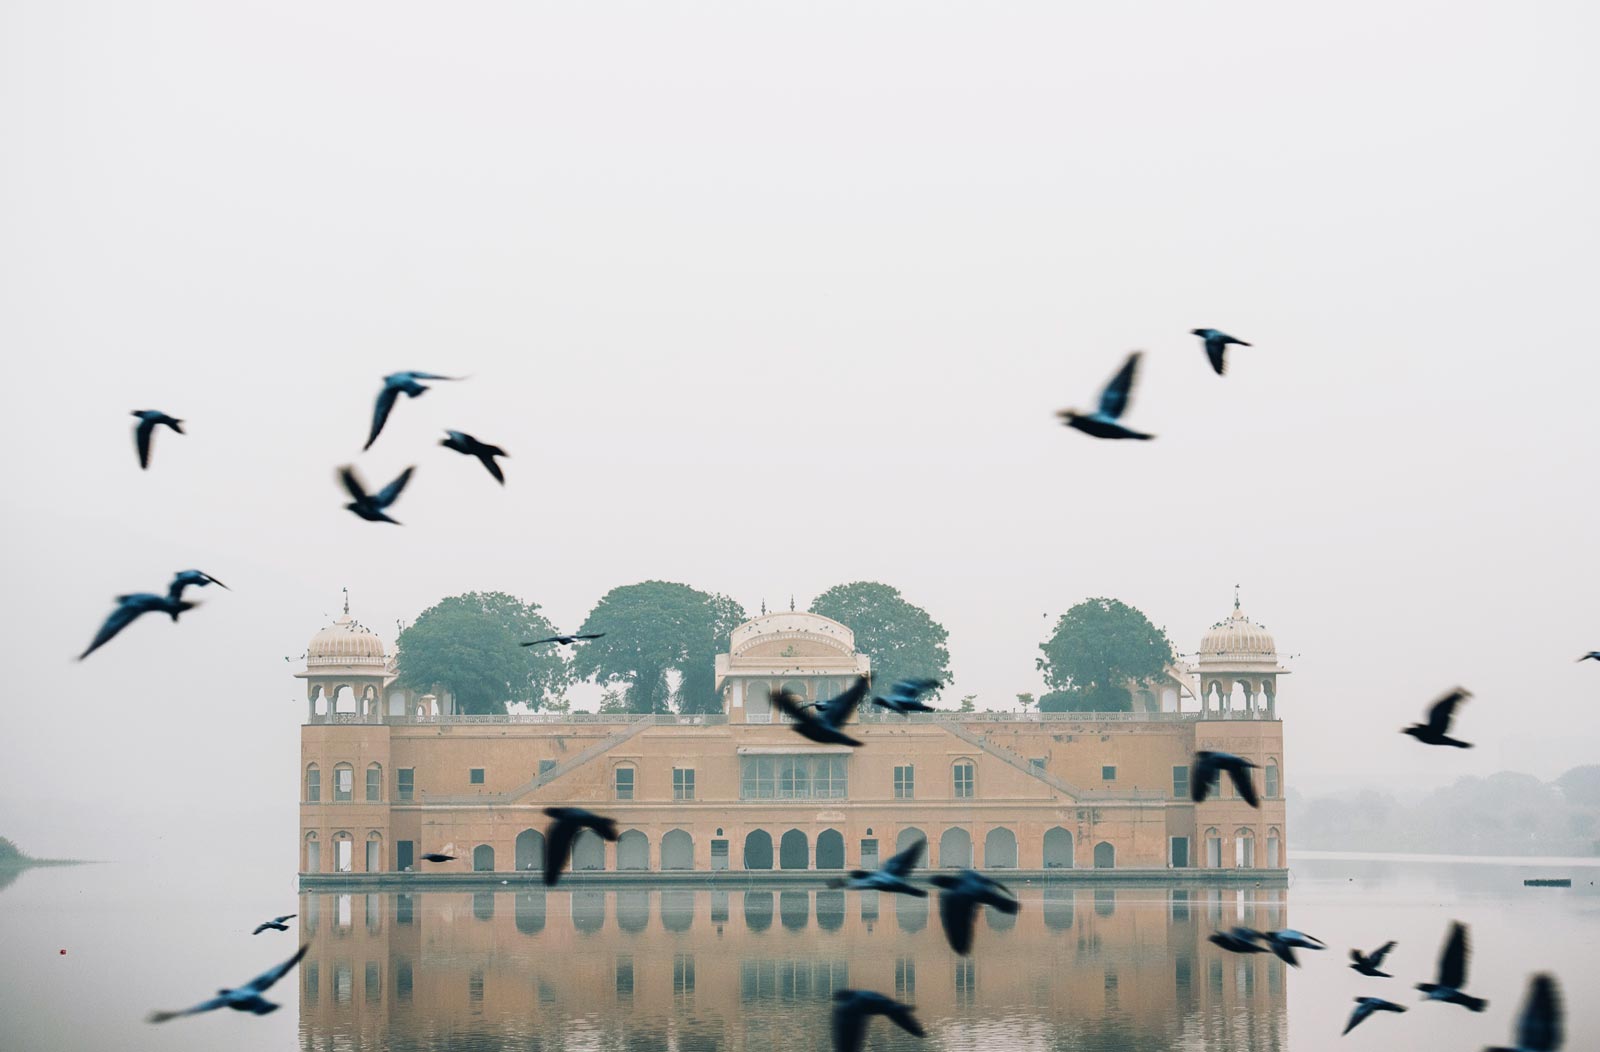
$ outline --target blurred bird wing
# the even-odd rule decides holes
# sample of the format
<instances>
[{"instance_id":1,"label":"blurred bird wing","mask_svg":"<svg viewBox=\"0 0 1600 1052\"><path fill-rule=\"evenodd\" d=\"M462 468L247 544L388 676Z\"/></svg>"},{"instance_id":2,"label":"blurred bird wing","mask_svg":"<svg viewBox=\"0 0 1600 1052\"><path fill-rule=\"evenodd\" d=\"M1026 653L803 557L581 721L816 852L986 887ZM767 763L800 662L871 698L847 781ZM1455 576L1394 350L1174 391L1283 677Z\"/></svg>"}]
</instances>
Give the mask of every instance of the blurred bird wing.
<instances>
[{"instance_id":1,"label":"blurred bird wing","mask_svg":"<svg viewBox=\"0 0 1600 1052\"><path fill-rule=\"evenodd\" d=\"M963 955L969 953L972 944L977 907L975 901L965 895L942 891L939 897L939 907L942 926L953 951Z\"/></svg>"},{"instance_id":2,"label":"blurred bird wing","mask_svg":"<svg viewBox=\"0 0 1600 1052\"><path fill-rule=\"evenodd\" d=\"M147 468L151 442L151 438L156 421L148 418L141 418L136 427L136 447L139 457L141 468Z\"/></svg>"},{"instance_id":3,"label":"blurred bird wing","mask_svg":"<svg viewBox=\"0 0 1600 1052\"><path fill-rule=\"evenodd\" d=\"M1226 340L1214 336L1210 336L1205 339L1205 350L1215 372L1219 375L1225 374L1225 356Z\"/></svg>"},{"instance_id":4,"label":"blurred bird wing","mask_svg":"<svg viewBox=\"0 0 1600 1052\"><path fill-rule=\"evenodd\" d=\"M490 474L499 482L503 484L506 481L502 470L491 454L486 450L478 452L478 458Z\"/></svg>"},{"instance_id":5,"label":"blurred bird wing","mask_svg":"<svg viewBox=\"0 0 1600 1052\"><path fill-rule=\"evenodd\" d=\"M258 993L266 991L291 970L308 952L310 943L301 945L297 952L291 958L258 976L240 988Z\"/></svg>"},{"instance_id":6,"label":"blurred bird wing","mask_svg":"<svg viewBox=\"0 0 1600 1052\"><path fill-rule=\"evenodd\" d=\"M573 638L579 640L591 640L604 637L607 634L603 632L598 633L576 634Z\"/></svg>"},{"instance_id":7,"label":"blurred bird wing","mask_svg":"<svg viewBox=\"0 0 1600 1052\"><path fill-rule=\"evenodd\" d=\"M881 866L882 872L901 878L907 877L915 868L921 857L927 841L923 838L918 838L915 842L893 856Z\"/></svg>"},{"instance_id":8,"label":"blurred bird wing","mask_svg":"<svg viewBox=\"0 0 1600 1052\"><path fill-rule=\"evenodd\" d=\"M1357 999L1357 1004L1351 1015L1346 1027L1342 1033L1347 1034L1355 1027L1372 1015L1377 1008L1367 999Z\"/></svg>"},{"instance_id":9,"label":"blurred bird wing","mask_svg":"<svg viewBox=\"0 0 1600 1052\"><path fill-rule=\"evenodd\" d=\"M925 1032L919 1021L915 1017L910 1006L897 1002L891 1001L884 1011L885 1015L907 1032L919 1037L924 1036Z\"/></svg>"},{"instance_id":10,"label":"blurred bird wing","mask_svg":"<svg viewBox=\"0 0 1600 1052\"><path fill-rule=\"evenodd\" d=\"M1380 966L1384 958L1396 945L1396 941L1389 941L1373 952L1368 959L1370 964L1375 967Z\"/></svg>"},{"instance_id":11,"label":"blurred bird wing","mask_svg":"<svg viewBox=\"0 0 1600 1052\"><path fill-rule=\"evenodd\" d=\"M1552 1052L1560 1047L1563 1040L1562 1011L1560 996L1553 979L1549 975L1539 974L1531 982L1527 999L1517 1022L1516 1037L1517 1045L1528 1052Z\"/></svg>"},{"instance_id":12,"label":"blurred bird wing","mask_svg":"<svg viewBox=\"0 0 1600 1052\"><path fill-rule=\"evenodd\" d=\"M525 647L549 643L560 642L559 637L548 637L531 641L521 643L520 645Z\"/></svg>"},{"instance_id":13,"label":"blurred bird wing","mask_svg":"<svg viewBox=\"0 0 1600 1052\"><path fill-rule=\"evenodd\" d=\"M408 482L414 471L414 467L408 467L376 495L376 501L383 506L391 504L396 500Z\"/></svg>"},{"instance_id":14,"label":"blurred bird wing","mask_svg":"<svg viewBox=\"0 0 1600 1052\"><path fill-rule=\"evenodd\" d=\"M772 704L785 714L801 722L808 722L816 719L797 701L796 696L782 690L770 691L770 697Z\"/></svg>"},{"instance_id":15,"label":"blurred bird wing","mask_svg":"<svg viewBox=\"0 0 1600 1052\"><path fill-rule=\"evenodd\" d=\"M150 1013L147 1017L147 1022L154 1023L160 1023L171 1019L198 1014L218 1009L227 1006L228 1000L222 997L216 997L187 1008L176 1011L157 1011Z\"/></svg>"},{"instance_id":16,"label":"blurred bird wing","mask_svg":"<svg viewBox=\"0 0 1600 1052\"><path fill-rule=\"evenodd\" d=\"M831 1028L835 1052L858 1052L863 1048L866 1028L866 1017L853 1000L836 1003L833 1009Z\"/></svg>"},{"instance_id":17,"label":"blurred bird wing","mask_svg":"<svg viewBox=\"0 0 1600 1052\"><path fill-rule=\"evenodd\" d=\"M277 922L263 922L254 929L251 934L253 935L257 935L266 930L274 928Z\"/></svg>"},{"instance_id":18,"label":"blurred bird wing","mask_svg":"<svg viewBox=\"0 0 1600 1052\"><path fill-rule=\"evenodd\" d=\"M1452 691L1441 698L1430 707L1428 714L1428 730L1442 735L1448 731L1455 707L1467 696L1464 691L1458 689Z\"/></svg>"},{"instance_id":19,"label":"blurred bird wing","mask_svg":"<svg viewBox=\"0 0 1600 1052\"><path fill-rule=\"evenodd\" d=\"M276 923L283 923L290 919L296 918L297 914L291 913L292 914L284 915L274 918Z\"/></svg>"},{"instance_id":20,"label":"blurred bird wing","mask_svg":"<svg viewBox=\"0 0 1600 1052\"><path fill-rule=\"evenodd\" d=\"M1107 384L1101 394L1099 413L1113 419L1119 418L1125 410L1129 402L1141 355L1138 351L1131 353L1122 367Z\"/></svg>"},{"instance_id":21,"label":"blurred bird wing","mask_svg":"<svg viewBox=\"0 0 1600 1052\"><path fill-rule=\"evenodd\" d=\"M577 824L569 820L559 818L553 821L547 832L547 844L544 879L546 884L552 886L557 882L560 873L568 861L572 844L578 829Z\"/></svg>"},{"instance_id":22,"label":"blurred bird wing","mask_svg":"<svg viewBox=\"0 0 1600 1052\"><path fill-rule=\"evenodd\" d=\"M1456 921L1439 959L1438 985L1458 990L1465 981L1469 948L1467 930L1465 926Z\"/></svg>"},{"instance_id":23,"label":"blurred bird wing","mask_svg":"<svg viewBox=\"0 0 1600 1052\"><path fill-rule=\"evenodd\" d=\"M90 645L80 656L80 660L109 641L146 611L142 608L120 604L105 620Z\"/></svg>"},{"instance_id":24,"label":"blurred bird wing","mask_svg":"<svg viewBox=\"0 0 1600 1052\"><path fill-rule=\"evenodd\" d=\"M1253 807L1259 807L1259 800L1253 783L1252 768L1238 765L1228 767L1228 773L1231 780L1240 797Z\"/></svg>"},{"instance_id":25,"label":"blurred bird wing","mask_svg":"<svg viewBox=\"0 0 1600 1052\"><path fill-rule=\"evenodd\" d=\"M362 503L368 500L368 496L359 478L351 466L340 467L338 474L341 482L353 500L358 503Z\"/></svg>"},{"instance_id":26,"label":"blurred bird wing","mask_svg":"<svg viewBox=\"0 0 1600 1052\"><path fill-rule=\"evenodd\" d=\"M858 676L851 686L822 706L821 719L831 726L837 728L848 721L866 695L869 688L868 677Z\"/></svg>"},{"instance_id":27,"label":"blurred bird wing","mask_svg":"<svg viewBox=\"0 0 1600 1052\"><path fill-rule=\"evenodd\" d=\"M1208 759L1200 759L1191 764L1191 797L1194 802L1202 802L1216 786L1220 775L1220 769Z\"/></svg>"},{"instance_id":28,"label":"blurred bird wing","mask_svg":"<svg viewBox=\"0 0 1600 1052\"><path fill-rule=\"evenodd\" d=\"M454 381L463 378L417 371L408 371L405 375L414 380L433 380Z\"/></svg>"},{"instance_id":29,"label":"blurred bird wing","mask_svg":"<svg viewBox=\"0 0 1600 1052\"><path fill-rule=\"evenodd\" d=\"M386 377L385 384L376 398L372 423L369 436L364 449L370 448L381 432L389 416L400 393L400 387L389 384Z\"/></svg>"}]
</instances>

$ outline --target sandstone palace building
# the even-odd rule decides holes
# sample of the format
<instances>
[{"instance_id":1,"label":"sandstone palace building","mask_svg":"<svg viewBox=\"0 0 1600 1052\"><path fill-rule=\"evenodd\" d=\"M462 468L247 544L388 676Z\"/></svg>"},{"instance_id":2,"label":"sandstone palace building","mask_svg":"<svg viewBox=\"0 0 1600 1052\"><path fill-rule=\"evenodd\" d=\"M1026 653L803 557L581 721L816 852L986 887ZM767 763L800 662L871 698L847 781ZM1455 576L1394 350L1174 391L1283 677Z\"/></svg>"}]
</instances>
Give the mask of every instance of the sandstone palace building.
<instances>
[{"instance_id":1,"label":"sandstone palace building","mask_svg":"<svg viewBox=\"0 0 1600 1052\"><path fill-rule=\"evenodd\" d=\"M562 714L467 715L454 713L451 698L401 689L382 639L346 615L311 638L306 657L307 717L302 732L300 870L307 883L368 880L362 874L496 874L496 880L543 869L545 806L571 803L614 816L623 835L613 844L587 833L574 845L573 871L786 871L870 868L918 836L927 838L926 866L1051 871L1080 868L1131 870L1280 870L1286 866L1283 739L1276 703L1280 667L1271 635L1240 612L1235 611L1205 634L1194 666L1171 669L1163 682L1135 691L1134 711L1125 713L945 713L904 717L866 708L851 733L865 743L858 749L816 745L796 735L770 707L769 690L782 687L812 700L830 698L869 668L848 627L824 617L796 611L763 615L738 626L714 670L724 712L704 715ZM1225 779L1222 796L1195 805L1188 785L1190 757L1199 748L1231 751L1257 763L1258 810L1235 798ZM455 863L422 863L425 851L456 855Z\"/></svg>"}]
</instances>

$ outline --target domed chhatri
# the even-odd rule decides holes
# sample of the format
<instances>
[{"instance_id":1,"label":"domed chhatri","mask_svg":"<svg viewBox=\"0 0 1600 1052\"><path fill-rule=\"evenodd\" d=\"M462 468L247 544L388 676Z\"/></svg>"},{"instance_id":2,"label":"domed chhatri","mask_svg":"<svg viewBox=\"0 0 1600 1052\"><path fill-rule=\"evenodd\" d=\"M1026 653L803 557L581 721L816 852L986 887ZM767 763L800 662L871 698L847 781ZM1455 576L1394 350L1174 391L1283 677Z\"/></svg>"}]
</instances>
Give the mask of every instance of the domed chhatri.
<instances>
[{"instance_id":1,"label":"domed chhatri","mask_svg":"<svg viewBox=\"0 0 1600 1052\"><path fill-rule=\"evenodd\" d=\"M306 662L308 670L326 666L384 668L388 662L383 640L370 630L356 622L346 613L319 631L311 639L307 647Z\"/></svg>"},{"instance_id":2,"label":"domed chhatri","mask_svg":"<svg viewBox=\"0 0 1600 1052\"><path fill-rule=\"evenodd\" d=\"M375 633L350 617L347 596L342 615L312 636L307 646L304 670L294 675L307 682L308 719L331 719L342 712L351 715L378 716L385 689L395 678L392 657L387 653L384 641Z\"/></svg>"},{"instance_id":3,"label":"domed chhatri","mask_svg":"<svg viewBox=\"0 0 1600 1052\"><path fill-rule=\"evenodd\" d=\"M1230 617L1213 625L1203 638L1197 656L1197 665L1192 671L1197 673L1201 688L1202 713L1256 715L1264 712L1269 719L1275 718L1276 678L1289 672L1279 664L1275 641L1266 628L1252 621L1242 612L1236 586L1234 607ZM1234 686L1242 689L1242 703L1236 708L1234 701Z\"/></svg>"},{"instance_id":4,"label":"domed chhatri","mask_svg":"<svg viewBox=\"0 0 1600 1052\"><path fill-rule=\"evenodd\" d=\"M1213 625L1203 638L1198 653L1201 664L1249 662L1269 662L1276 668L1277 660L1275 641L1266 628L1251 621L1242 611L1236 594L1233 612L1228 618Z\"/></svg>"}]
</instances>

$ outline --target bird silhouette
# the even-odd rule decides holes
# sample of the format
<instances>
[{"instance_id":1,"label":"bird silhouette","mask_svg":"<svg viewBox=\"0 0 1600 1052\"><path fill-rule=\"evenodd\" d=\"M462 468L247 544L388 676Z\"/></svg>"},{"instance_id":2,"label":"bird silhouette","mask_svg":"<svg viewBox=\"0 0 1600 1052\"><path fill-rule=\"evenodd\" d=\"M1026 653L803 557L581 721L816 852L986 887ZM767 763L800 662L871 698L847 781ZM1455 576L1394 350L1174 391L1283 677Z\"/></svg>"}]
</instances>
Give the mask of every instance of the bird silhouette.
<instances>
[{"instance_id":1,"label":"bird silhouette","mask_svg":"<svg viewBox=\"0 0 1600 1052\"><path fill-rule=\"evenodd\" d=\"M964 869L955 875L939 874L933 876L930 882L941 889L938 898L941 922L951 948L960 955L970 955L977 909L981 905L988 905L1012 916L1020 911L1020 903L1005 885L971 869Z\"/></svg>"},{"instance_id":2,"label":"bird silhouette","mask_svg":"<svg viewBox=\"0 0 1600 1052\"><path fill-rule=\"evenodd\" d=\"M199 605L198 603L150 593L134 593L115 597L116 607L103 623L90 645L75 659L80 661L109 641L139 617L147 613L164 613L169 615L173 622L177 622L180 614Z\"/></svg>"},{"instance_id":3,"label":"bird silhouette","mask_svg":"<svg viewBox=\"0 0 1600 1052\"><path fill-rule=\"evenodd\" d=\"M402 371L383 377L383 386L376 399L370 435L363 449L370 449L382 430L400 394L413 398L420 396L429 389L420 383L421 380L454 381L460 378L415 371Z\"/></svg>"},{"instance_id":4,"label":"bird silhouette","mask_svg":"<svg viewBox=\"0 0 1600 1052\"><path fill-rule=\"evenodd\" d=\"M583 634L559 635L521 643L520 645L525 647L553 643L563 646L571 646L576 642L601 638L607 634L605 632Z\"/></svg>"},{"instance_id":5,"label":"bird silhouette","mask_svg":"<svg viewBox=\"0 0 1600 1052\"><path fill-rule=\"evenodd\" d=\"M135 410L130 414L140 419L135 430L136 447L141 469L147 469L149 464L153 431L157 425L166 425L179 434L184 434L182 426L183 421L158 410Z\"/></svg>"},{"instance_id":6,"label":"bird silhouette","mask_svg":"<svg viewBox=\"0 0 1600 1052\"><path fill-rule=\"evenodd\" d=\"M570 856L573 843L578 833L585 828L592 830L608 841L617 841L619 836L614 819L579 808L569 807L547 807L543 812L554 820L547 830L544 881L547 886L555 886Z\"/></svg>"},{"instance_id":7,"label":"bird silhouette","mask_svg":"<svg viewBox=\"0 0 1600 1052\"><path fill-rule=\"evenodd\" d=\"M1473 748L1472 743L1450 737L1448 733L1456 706L1472 695L1463 688L1458 687L1437 700L1429 709L1427 722L1415 724L1403 729L1402 733L1412 736L1425 745L1450 746L1460 748Z\"/></svg>"},{"instance_id":8,"label":"bird silhouette","mask_svg":"<svg viewBox=\"0 0 1600 1052\"><path fill-rule=\"evenodd\" d=\"M177 1017L198 1014L223 1008L265 1016L281 1007L261 996L293 968L306 955L310 943L301 946L291 958L238 987L220 989L216 997L180 1011L154 1011L146 1018L149 1023L160 1023Z\"/></svg>"},{"instance_id":9,"label":"bird silhouette","mask_svg":"<svg viewBox=\"0 0 1600 1052\"><path fill-rule=\"evenodd\" d=\"M1297 948L1316 950L1326 949L1326 945L1316 938L1292 929L1274 930L1262 934L1272 952L1287 964L1298 967L1298 962L1293 951Z\"/></svg>"},{"instance_id":10,"label":"bird silhouette","mask_svg":"<svg viewBox=\"0 0 1600 1052\"><path fill-rule=\"evenodd\" d=\"M875 706L885 708L903 715L908 715L913 712L932 712L937 711L920 700L925 694L939 689L942 685L939 680L927 678L900 679L894 682L887 697L873 697L872 702Z\"/></svg>"},{"instance_id":11,"label":"bird silhouette","mask_svg":"<svg viewBox=\"0 0 1600 1052\"><path fill-rule=\"evenodd\" d=\"M1251 772L1257 765L1231 753L1201 750L1195 753L1191 769L1190 785L1192 801L1203 802L1217 786L1222 773L1226 772L1239 795L1252 807L1259 807L1259 799L1254 786Z\"/></svg>"},{"instance_id":12,"label":"bird silhouette","mask_svg":"<svg viewBox=\"0 0 1600 1052\"><path fill-rule=\"evenodd\" d=\"M1251 954L1269 952L1269 947L1263 943L1264 934L1248 927L1237 926L1226 932L1216 931L1207 937L1208 941L1230 952L1242 954Z\"/></svg>"},{"instance_id":13,"label":"bird silhouette","mask_svg":"<svg viewBox=\"0 0 1600 1052\"><path fill-rule=\"evenodd\" d=\"M1559 991L1555 981L1550 975L1541 973L1531 977L1527 996L1516 1024L1514 1046L1489 1048L1485 1052L1556 1052L1564 1042L1563 1008Z\"/></svg>"},{"instance_id":14,"label":"bird silhouette","mask_svg":"<svg viewBox=\"0 0 1600 1052\"><path fill-rule=\"evenodd\" d=\"M430 852L420 855L421 859L428 862L440 863L457 860L457 856L440 853Z\"/></svg>"},{"instance_id":15,"label":"bird silhouette","mask_svg":"<svg viewBox=\"0 0 1600 1052\"><path fill-rule=\"evenodd\" d=\"M186 587L204 587L215 584L226 590L230 590L223 582L199 570L190 569L176 573L169 585L168 596L175 600L180 600Z\"/></svg>"},{"instance_id":16,"label":"bird silhouette","mask_svg":"<svg viewBox=\"0 0 1600 1052\"><path fill-rule=\"evenodd\" d=\"M1225 370L1225 349L1230 344L1248 347L1252 345L1214 328L1198 328L1191 330L1191 334L1202 338L1207 356L1215 372L1221 376Z\"/></svg>"},{"instance_id":17,"label":"bird silhouette","mask_svg":"<svg viewBox=\"0 0 1600 1052\"><path fill-rule=\"evenodd\" d=\"M1486 1000L1467 995L1461 989L1465 984L1468 960L1470 951L1466 926L1458 922L1453 922L1450 934L1441 953L1438 965L1437 981L1433 983L1418 983L1415 988L1425 993L1425 1000L1435 1000L1460 1005L1474 1012L1481 1012L1489 1005Z\"/></svg>"},{"instance_id":18,"label":"bird silhouette","mask_svg":"<svg viewBox=\"0 0 1600 1052\"><path fill-rule=\"evenodd\" d=\"M359 517L372 522L400 523L387 514L387 509L395 502L413 474L414 467L409 467L380 491L369 494L351 466L339 468L339 477L352 499L345 507Z\"/></svg>"},{"instance_id":19,"label":"bird silhouette","mask_svg":"<svg viewBox=\"0 0 1600 1052\"><path fill-rule=\"evenodd\" d=\"M252 935L258 935L266 930L287 931L289 926L284 922L297 916L297 914L292 913L287 915L282 915L261 923L253 930Z\"/></svg>"},{"instance_id":20,"label":"bird silhouette","mask_svg":"<svg viewBox=\"0 0 1600 1052\"><path fill-rule=\"evenodd\" d=\"M849 719L864 698L868 689L868 677L858 676L851 686L833 699L817 705L815 715L794 695L781 690L770 692L772 704L795 721L790 727L797 733L817 743L859 746L861 742L846 735L840 729Z\"/></svg>"},{"instance_id":21,"label":"bird silhouette","mask_svg":"<svg viewBox=\"0 0 1600 1052\"><path fill-rule=\"evenodd\" d=\"M1381 998L1364 996L1355 998L1356 1007L1353 1011L1346 1026L1340 1036L1347 1034L1359 1024L1377 1012L1405 1012L1406 1008L1393 1002Z\"/></svg>"},{"instance_id":22,"label":"bird silhouette","mask_svg":"<svg viewBox=\"0 0 1600 1052\"><path fill-rule=\"evenodd\" d=\"M1600 651L1590 651L1578 659L1576 659L1580 662L1587 660L1593 660L1600 661Z\"/></svg>"},{"instance_id":23,"label":"bird silhouette","mask_svg":"<svg viewBox=\"0 0 1600 1052\"><path fill-rule=\"evenodd\" d=\"M1155 436L1135 431L1121 424L1119 420L1128 405L1141 355L1138 351L1130 354L1122 367L1102 390L1098 407L1093 413L1081 413L1073 409L1062 409L1057 414L1066 425L1097 438L1149 440Z\"/></svg>"},{"instance_id":24,"label":"bird silhouette","mask_svg":"<svg viewBox=\"0 0 1600 1052\"><path fill-rule=\"evenodd\" d=\"M893 856L876 871L851 870L848 879L833 879L828 882L828 887L878 891L905 894L917 897L927 897L927 891L909 882L908 878L919 862L926 844L925 838L918 838L910 845Z\"/></svg>"},{"instance_id":25,"label":"bird silhouette","mask_svg":"<svg viewBox=\"0 0 1600 1052\"><path fill-rule=\"evenodd\" d=\"M440 441L440 445L463 454L476 457L496 480L504 486L505 480L502 470L494 458L510 456L504 450L496 446L482 442L469 434L459 431L447 430L447 438Z\"/></svg>"},{"instance_id":26,"label":"bird silhouette","mask_svg":"<svg viewBox=\"0 0 1600 1052\"><path fill-rule=\"evenodd\" d=\"M864 1047L865 1035L869 1019L872 1015L884 1015L913 1036L923 1037L926 1032L913 1014L914 1008L880 993L847 989L840 989L833 992L832 1035L835 1052L858 1052Z\"/></svg>"},{"instance_id":27,"label":"bird silhouette","mask_svg":"<svg viewBox=\"0 0 1600 1052\"><path fill-rule=\"evenodd\" d=\"M1358 949L1353 948L1349 951L1352 963L1348 966L1363 975L1371 977L1393 977L1389 974L1380 970L1383 961L1386 956L1397 944L1393 941L1389 941L1371 953L1366 955Z\"/></svg>"}]
</instances>

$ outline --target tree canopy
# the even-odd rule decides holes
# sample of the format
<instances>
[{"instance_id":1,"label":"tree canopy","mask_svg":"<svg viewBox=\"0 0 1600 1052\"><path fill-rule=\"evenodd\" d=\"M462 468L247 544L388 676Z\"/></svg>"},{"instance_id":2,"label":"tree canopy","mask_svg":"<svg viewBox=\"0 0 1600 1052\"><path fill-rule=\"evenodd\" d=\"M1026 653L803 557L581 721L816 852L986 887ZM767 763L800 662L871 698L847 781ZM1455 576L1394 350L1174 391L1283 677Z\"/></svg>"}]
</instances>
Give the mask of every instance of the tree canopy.
<instances>
[{"instance_id":1,"label":"tree canopy","mask_svg":"<svg viewBox=\"0 0 1600 1052\"><path fill-rule=\"evenodd\" d=\"M537 708L559 699L572 677L565 655L555 646L521 647L520 643L556 633L535 603L526 603L504 592L474 592L445 598L419 615L397 639L397 670L402 683L415 691L446 690L454 697L457 711L474 714L503 713L511 703L525 703Z\"/></svg>"},{"instance_id":2,"label":"tree canopy","mask_svg":"<svg viewBox=\"0 0 1600 1052\"><path fill-rule=\"evenodd\" d=\"M592 609L579 631L606 633L604 637L582 645L575 654L574 667L579 675L606 684L625 684L622 700L625 712L665 713L675 701L682 712L721 712L721 702L713 690L715 653L727 647L730 632L746 618L742 606L726 596L709 594L674 582L649 581L611 589ZM676 695L667 673L676 671L679 675Z\"/></svg>"},{"instance_id":3,"label":"tree canopy","mask_svg":"<svg viewBox=\"0 0 1600 1052\"><path fill-rule=\"evenodd\" d=\"M1132 706L1125 684L1131 682L1147 683L1159 677L1176 658L1166 632L1154 626L1142 612L1115 599L1101 597L1084 600L1060 616L1049 639L1039 645L1045 656L1036 660L1049 685L1058 689L1040 700L1040 711L1125 711Z\"/></svg>"},{"instance_id":4,"label":"tree canopy","mask_svg":"<svg viewBox=\"0 0 1600 1052\"><path fill-rule=\"evenodd\" d=\"M897 589L878 582L854 582L829 588L812 602L810 611L845 624L854 633L856 650L869 656L874 684L886 687L897 679L931 677L948 686L952 679L946 642L949 633L923 609L905 600Z\"/></svg>"}]
</instances>

